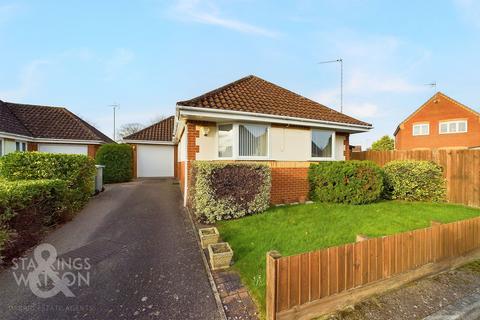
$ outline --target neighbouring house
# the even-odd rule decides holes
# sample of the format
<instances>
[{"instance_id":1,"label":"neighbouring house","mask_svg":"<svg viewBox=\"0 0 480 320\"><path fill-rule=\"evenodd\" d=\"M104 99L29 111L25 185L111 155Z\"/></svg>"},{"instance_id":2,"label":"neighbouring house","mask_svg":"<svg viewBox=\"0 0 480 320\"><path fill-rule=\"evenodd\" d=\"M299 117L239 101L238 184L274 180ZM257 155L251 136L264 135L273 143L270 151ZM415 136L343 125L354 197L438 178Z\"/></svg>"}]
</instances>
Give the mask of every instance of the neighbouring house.
<instances>
[{"instance_id":1,"label":"neighbouring house","mask_svg":"<svg viewBox=\"0 0 480 320\"><path fill-rule=\"evenodd\" d=\"M176 171L176 146L173 140L174 116L171 116L163 120L139 131L124 138L123 142L132 145L134 156L133 172L134 177L170 177L177 176Z\"/></svg>"},{"instance_id":2,"label":"neighbouring house","mask_svg":"<svg viewBox=\"0 0 480 320\"><path fill-rule=\"evenodd\" d=\"M476 148L480 147L480 114L474 110L440 92L438 92L419 108L402 122L398 126L394 134L395 138L395 150L445 149L461 149Z\"/></svg>"},{"instance_id":3,"label":"neighbouring house","mask_svg":"<svg viewBox=\"0 0 480 320\"><path fill-rule=\"evenodd\" d=\"M57 153L78 154L82 154L94 157L98 149L101 144L114 142L111 139L89 124L65 108L57 107L22 104L6 102L0 100L0 156L17 151L35 151Z\"/></svg>"},{"instance_id":4,"label":"neighbouring house","mask_svg":"<svg viewBox=\"0 0 480 320\"><path fill-rule=\"evenodd\" d=\"M196 160L254 161L267 163L272 169L272 179L271 202L275 204L296 202L308 196L309 188L307 175L310 162L321 161L344 160L350 158L349 138L351 134L369 131L372 125L331 109L323 105L255 76L251 75L192 99L178 102L175 119L174 140L177 145L177 175L186 200L188 189L190 162Z\"/></svg>"}]
</instances>

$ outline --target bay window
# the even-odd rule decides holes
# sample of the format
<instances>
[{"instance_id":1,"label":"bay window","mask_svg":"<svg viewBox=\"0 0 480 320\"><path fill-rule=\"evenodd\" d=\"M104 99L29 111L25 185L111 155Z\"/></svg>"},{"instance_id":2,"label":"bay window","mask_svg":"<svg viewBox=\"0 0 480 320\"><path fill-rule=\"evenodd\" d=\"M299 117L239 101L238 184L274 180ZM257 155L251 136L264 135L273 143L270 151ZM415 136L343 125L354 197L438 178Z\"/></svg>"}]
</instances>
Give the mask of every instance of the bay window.
<instances>
[{"instance_id":1,"label":"bay window","mask_svg":"<svg viewBox=\"0 0 480 320\"><path fill-rule=\"evenodd\" d=\"M217 144L218 154L218 158L244 158L249 159L268 158L268 125L256 124L219 124L218 127Z\"/></svg>"},{"instance_id":2,"label":"bay window","mask_svg":"<svg viewBox=\"0 0 480 320\"><path fill-rule=\"evenodd\" d=\"M266 125L243 124L239 124L239 157L267 157L267 133L268 129Z\"/></svg>"},{"instance_id":3,"label":"bay window","mask_svg":"<svg viewBox=\"0 0 480 320\"><path fill-rule=\"evenodd\" d=\"M225 124L223 125L219 125L218 128L218 157L221 158L229 158L233 157L233 125L231 124Z\"/></svg>"},{"instance_id":4,"label":"bay window","mask_svg":"<svg viewBox=\"0 0 480 320\"><path fill-rule=\"evenodd\" d=\"M311 158L323 158L332 159L334 152L333 147L334 149L333 143L335 135L334 132L324 130L312 129L311 136Z\"/></svg>"}]
</instances>

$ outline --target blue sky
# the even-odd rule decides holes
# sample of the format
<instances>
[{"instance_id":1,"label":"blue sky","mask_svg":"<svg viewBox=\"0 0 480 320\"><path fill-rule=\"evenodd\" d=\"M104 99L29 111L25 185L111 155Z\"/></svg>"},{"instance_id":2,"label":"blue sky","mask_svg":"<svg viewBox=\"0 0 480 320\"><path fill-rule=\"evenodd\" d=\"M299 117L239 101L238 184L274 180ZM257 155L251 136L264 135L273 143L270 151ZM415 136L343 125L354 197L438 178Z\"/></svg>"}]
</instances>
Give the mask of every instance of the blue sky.
<instances>
[{"instance_id":1,"label":"blue sky","mask_svg":"<svg viewBox=\"0 0 480 320\"><path fill-rule=\"evenodd\" d=\"M375 125L373 132L352 136L352 143L368 146L381 135L392 134L397 124L436 92L424 84L436 81L440 91L478 110L480 95L478 88L480 64L480 2L471 0L435 1L256 1L252 0L170 1L9 1L1 0L0 8L0 99L13 102L65 106L95 125L107 134L112 136L112 113L108 106L115 102L119 104L118 125L130 122L148 123L160 116L173 114L176 101L188 99L249 74L254 74L336 109L339 105L339 65L317 65L318 61L343 58L345 67L344 112Z\"/></svg>"}]
</instances>

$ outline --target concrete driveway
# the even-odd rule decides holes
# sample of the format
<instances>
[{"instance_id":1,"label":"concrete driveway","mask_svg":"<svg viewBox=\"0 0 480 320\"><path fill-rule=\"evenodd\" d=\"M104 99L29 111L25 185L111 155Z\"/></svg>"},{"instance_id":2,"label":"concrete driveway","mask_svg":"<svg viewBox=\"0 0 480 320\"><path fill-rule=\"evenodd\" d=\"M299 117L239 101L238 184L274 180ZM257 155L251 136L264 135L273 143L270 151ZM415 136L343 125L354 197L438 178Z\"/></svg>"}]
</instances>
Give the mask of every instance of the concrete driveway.
<instances>
[{"instance_id":1,"label":"concrete driveway","mask_svg":"<svg viewBox=\"0 0 480 320\"><path fill-rule=\"evenodd\" d=\"M40 298L34 295L28 286L17 285L10 268L0 273L0 319L206 319L220 319L215 301L190 222L183 209L179 187L171 179L145 180L108 186L105 192L91 200L87 207L71 222L58 229L42 242L53 244L61 258L88 258L91 269L87 271L87 264L83 264L82 274L89 273L89 285L74 286L68 287L76 297L66 297L62 291L52 298Z\"/></svg>"}]
</instances>

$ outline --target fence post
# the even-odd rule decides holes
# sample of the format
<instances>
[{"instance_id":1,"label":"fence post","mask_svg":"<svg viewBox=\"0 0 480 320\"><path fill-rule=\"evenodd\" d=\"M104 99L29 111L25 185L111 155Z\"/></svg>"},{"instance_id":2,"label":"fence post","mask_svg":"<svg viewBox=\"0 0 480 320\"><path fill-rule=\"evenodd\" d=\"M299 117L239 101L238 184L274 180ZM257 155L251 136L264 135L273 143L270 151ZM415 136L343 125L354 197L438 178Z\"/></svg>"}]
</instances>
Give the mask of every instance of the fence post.
<instances>
[{"instance_id":1,"label":"fence post","mask_svg":"<svg viewBox=\"0 0 480 320\"><path fill-rule=\"evenodd\" d=\"M282 256L276 251L269 251L266 255L266 320L276 320L277 304L277 275L278 268L277 259Z\"/></svg>"}]
</instances>

